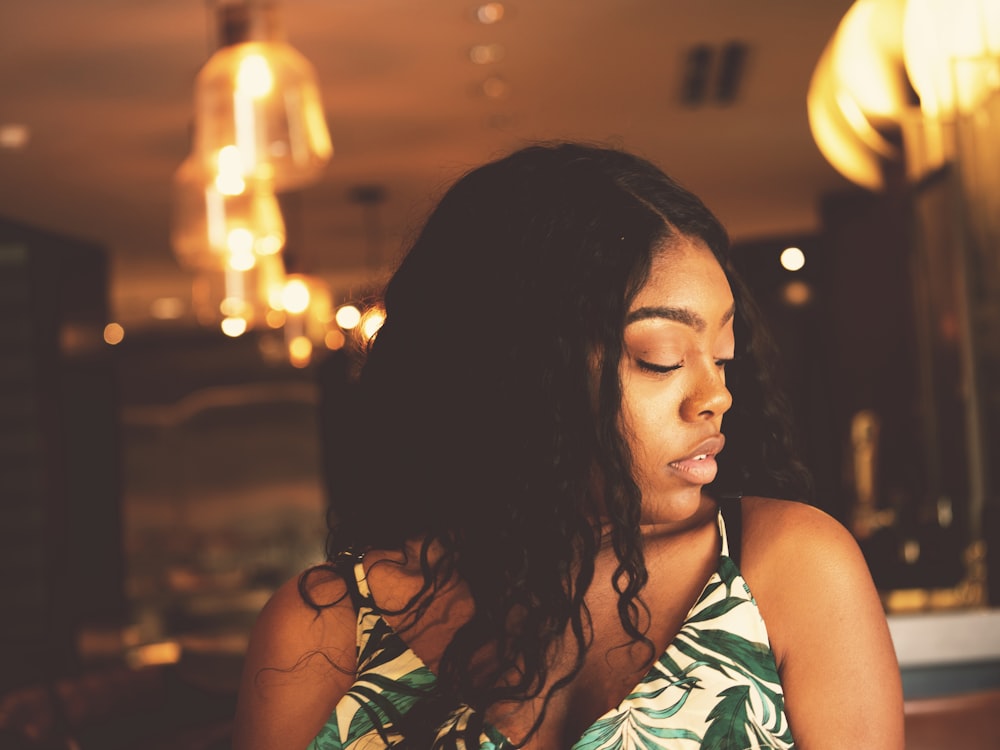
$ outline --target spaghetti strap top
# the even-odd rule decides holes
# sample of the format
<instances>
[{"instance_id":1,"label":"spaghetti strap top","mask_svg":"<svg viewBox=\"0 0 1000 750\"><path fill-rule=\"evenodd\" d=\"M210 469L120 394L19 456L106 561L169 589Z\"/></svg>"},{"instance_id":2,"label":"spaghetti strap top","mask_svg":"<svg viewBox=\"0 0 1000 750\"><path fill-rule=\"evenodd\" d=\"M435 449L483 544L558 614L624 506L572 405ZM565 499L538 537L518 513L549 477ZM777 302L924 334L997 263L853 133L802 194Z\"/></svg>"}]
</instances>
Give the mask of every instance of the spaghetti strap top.
<instances>
[{"instance_id":1,"label":"spaghetti strap top","mask_svg":"<svg viewBox=\"0 0 1000 750\"><path fill-rule=\"evenodd\" d=\"M621 750L628 748L743 750L754 746L787 750L794 745L785 711L782 687L764 622L749 588L730 555L725 519L720 511L718 522L722 544L717 569L710 577L678 633L646 675L622 701L596 720L572 746L572 750ZM308 750L383 750L404 739L397 729L399 719L436 686L436 678L373 608L363 566L358 561L352 571L361 603L357 623L358 660L355 684L340 701ZM438 747L472 750L460 737L474 709L462 705L438 728ZM515 745L487 722L480 738L478 750L513 750Z\"/></svg>"}]
</instances>

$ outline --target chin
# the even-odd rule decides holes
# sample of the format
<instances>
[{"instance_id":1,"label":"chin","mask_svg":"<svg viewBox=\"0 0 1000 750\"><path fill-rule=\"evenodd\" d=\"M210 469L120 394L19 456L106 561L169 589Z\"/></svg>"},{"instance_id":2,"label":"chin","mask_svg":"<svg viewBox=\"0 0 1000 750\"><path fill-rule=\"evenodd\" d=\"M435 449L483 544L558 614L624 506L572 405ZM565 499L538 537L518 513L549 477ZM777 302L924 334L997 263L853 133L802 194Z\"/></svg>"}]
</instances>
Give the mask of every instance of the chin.
<instances>
[{"instance_id":1,"label":"chin","mask_svg":"<svg viewBox=\"0 0 1000 750\"><path fill-rule=\"evenodd\" d=\"M704 486L699 485L656 492L643 492L643 501L642 520L648 523L680 523L686 521L699 519L709 508L714 509L715 504L711 497L704 493Z\"/></svg>"}]
</instances>

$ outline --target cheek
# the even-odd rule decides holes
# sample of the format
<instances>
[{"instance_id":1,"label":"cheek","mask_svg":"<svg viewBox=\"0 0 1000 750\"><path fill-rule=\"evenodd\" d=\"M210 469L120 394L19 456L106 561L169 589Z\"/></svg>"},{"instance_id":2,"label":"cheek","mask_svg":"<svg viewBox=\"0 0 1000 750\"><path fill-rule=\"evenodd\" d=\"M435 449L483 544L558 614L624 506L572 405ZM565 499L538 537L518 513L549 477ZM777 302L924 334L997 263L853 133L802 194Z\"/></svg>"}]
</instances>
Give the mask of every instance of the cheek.
<instances>
[{"instance_id":1,"label":"cheek","mask_svg":"<svg viewBox=\"0 0 1000 750\"><path fill-rule=\"evenodd\" d=\"M655 458L662 449L665 437L669 432L669 428L660 411L654 403L647 401L639 405L623 409L623 434L631 449L637 468L641 468L643 463Z\"/></svg>"}]
</instances>

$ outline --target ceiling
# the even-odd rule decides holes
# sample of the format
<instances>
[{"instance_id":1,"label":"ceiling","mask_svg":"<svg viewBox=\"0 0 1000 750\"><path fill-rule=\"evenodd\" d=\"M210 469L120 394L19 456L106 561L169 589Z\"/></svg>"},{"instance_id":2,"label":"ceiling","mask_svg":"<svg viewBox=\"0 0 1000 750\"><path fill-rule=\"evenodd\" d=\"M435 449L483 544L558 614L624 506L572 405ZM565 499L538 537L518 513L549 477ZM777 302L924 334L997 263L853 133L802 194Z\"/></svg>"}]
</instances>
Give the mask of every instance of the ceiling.
<instances>
[{"instance_id":1,"label":"ceiling","mask_svg":"<svg viewBox=\"0 0 1000 750\"><path fill-rule=\"evenodd\" d=\"M389 268L438 195L462 171L529 141L571 138L622 146L651 158L706 200L738 240L814 230L820 194L848 185L824 160L811 138L806 113L806 91L815 63L851 0L509 0L502 21L488 26L475 21L476 0L277 0L287 39L316 66L335 153L320 182L292 196L293 214L286 216L302 269L328 279L340 297ZM194 76L214 49L214 18L206 0L6 0L0 14L0 216L100 243L111 254L111 313L128 326L150 323L150 304L163 295L190 301L191 278L176 263L169 244L171 177L189 152ZM685 104L681 97L686 55L700 43L716 51L733 40L747 44L748 54L734 101ZM483 66L470 61L469 49L484 42L502 45L502 59ZM369 212L351 197L355 187L381 186L386 199ZM485 96L482 83L491 77L503 81L502 96ZM377 220L375 235L366 220Z\"/></svg>"}]
</instances>

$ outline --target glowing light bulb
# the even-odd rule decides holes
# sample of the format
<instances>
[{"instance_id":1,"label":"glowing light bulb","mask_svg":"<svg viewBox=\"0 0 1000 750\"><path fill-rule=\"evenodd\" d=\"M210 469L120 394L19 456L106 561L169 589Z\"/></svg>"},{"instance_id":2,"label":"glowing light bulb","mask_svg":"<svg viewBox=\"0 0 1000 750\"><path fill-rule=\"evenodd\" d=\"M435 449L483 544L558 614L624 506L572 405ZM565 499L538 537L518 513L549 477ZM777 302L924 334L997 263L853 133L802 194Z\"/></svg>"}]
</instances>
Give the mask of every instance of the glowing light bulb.
<instances>
[{"instance_id":1,"label":"glowing light bulb","mask_svg":"<svg viewBox=\"0 0 1000 750\"><path fill-rule=\"evenodd\" d=\"M246 227L236 227L228 231L226 245L230 253L234 254L251 253L254 246L254 237L252 232Z\"/></svg>"},{"instance_id":2,"label":"glowing light bulb","mask_svg":"<svg viewBox=\"0 0 1000 750\"><path fill-rule=\"evenodd\" d=\"M255 244L255 248L256 252L262 255L273 255L280 251L284 243L283 238L273 234L268 234L259 238Z\"/></svg>"},{"instance_id":3,"label":"glowing light bulb","mask_svg":"<svg viewBox=\"0 0 1000 750\"><path fill-rule=\"evenodd\" d=\"M343 330L352 330L358 325L361 319L361 314L357 307L353 305L344 305L337 310L335 317L336 322Z\"/></svg>"},{"instance_id":4,"label":"glowing light bulb","mask_svg":"<svg viewBox=\"0 0 1000 750\"><path fill-rule=\"evenodd\" d=\"M284 288L281 295L281 300L283 309L291 313L296 314L302 313L308 308L310 300L310 294L309 289L305 282L300 279L289 279Z\"/></svg>"},{"instance_id":5,"label":"glowing light bulb","mask_svg":"<svg viewBox=\"0 0 1000 750\"><path fill-rule=\"evenodd\" d=\"M336 351L343 348L346 343L346 338L342 332L335 329L331 329L324 335L324 342L328 350Z\"/></svg>"},{"instance_id":6,"label":"glowing light bulb","mask_svg":"<svg viewBox=\"0 0 1000 750\"><path fill-rule=\"evenodd\" d=\"M506 81L497 76L491 76L483 81L481 85L481 90L486 97L493 99L497 99L505 97L508 93L509 87Z\"/></svg>"},{"instance_id":7,"label":"glowing light bulb","mask_svg":"<svg viewBox=\"0 0 1000 750\"><path fill-rule=\"evenodd\" d=\"M219 150L217 161L217 173L214 185L220 194L230 196L241 195L246 189L246 184L243 178L243 170L242 159L239 149L234 145L228 145Z\"/></svg>"},{"instance_id":8,"label":"glowing light bulb","mask_svg":"<svg viewBox=\"0 0 1000 750\"><path fill-rule=\"evenodd\" d=\"M228 265L232 270L242 272L250 271L256 265L256 258L252 251L238 251L230 254L228 258Z\"/></svg>"},{"instance_id":9,"label":"glowing light bulb","mask_svg":"<svg viewBox=\"0 0 1000 750\"><path fill-rule=\"evenodd\" d=\"M110 345L118 345L124 338L124 329L119 323L110 323L105 326L103 333L103 337L105 342Z\"/></svg>"},{"instance_id":10,"label":"glowing light bulb","mask_svg":"<svg viewBox=\"0 0 1000 750\"><path fill-rule=\"evenodd\" d=\"M270 328L275 329L282 327L286 321L285 311L271 308L265 313L265 322Z\"/></svg>"},{"instance_id":11,"label":"glowing light bulb","mask_svg":"<svg viewBox=\"0 0 1000 750\"><path fill-rule=\"evenodd\" d=\"M220 325L222 332L227 336L234 338L241 336L246 332L248 325L246 319L239 317L227 317L222 320Z\"/></svg>"},{"instance_id":12,"label":"glowing light bulb","mask_svg":"<svg viewBox=\"0 0 1000 750\"><path fill-rule=\"evenodd\" d=\"M308 337L300 335L291 339L288 344L289 359L292 365L299 368L304 367L308 364L311 358L313 350L313 345Z\"/></svg>"},{"instance_id":13,"label":"glowing light bulb","mask_svg":"<svg viewBox=\"0 0 1000 750\"><path fill-rule=\"evenodd\" d=\"M219 311L226 317L241 317L246 304L242 298L237 296L227 296L219 303Z\"/></svg>"},{"instance_id":14,"label":"glowing light bulb","mask_svg":"<svg viewBox=\"0 0 1000 750\"><path fill-rule=\"evenodd\" d=\"M244 227L235 227L227 234L227 248L229 252L227 263L228 267L236 271L248 271L254 267L256 260L253 252L254 242L253 232Z\"/></svg>"},{"instance_id":15,"label":"glowing light bulb","mask_svg":"<svg viewBox=\"0 0 1000 750\"><path fill-rule=\"evenodd\" d=\"M498 2L489 2L478 7L476 13L477 20L482 24L487 25L499 22L503 18L504 12L504 7L502 3Z\"/></svg>"},{"instance_id":16,"label":"glowing light bulb","mask_svg":"<svg viewBox=\"0 0 1000 750\"><path fill-rule=\"evenodd\" d=\"M479 44L472 47L469 53L470 60L474 63L484 65L498 62L503 59L504 53L504 49L502 45L494 43L492 44Z\"/></svg>"},{"instance_id":17,"label":"glowing light bulb","mask_svg":"<svg viewBox=\"0 0 1000 750\"><path fill-rule=\"evenodd\" d=\"M780 262L783 268L790 271L797 271L804 267L805 263L805 256L802 250L797 247L788 247L780 254Z\"/></svg>"},{"instance_id":18,"label":"glowing light bulb","mask_svg":"<svg viewBox=\"0 0 1000 750\"><path fill-rule=\"evenodd\" d=\"M272 92L274 85L274 76L266 59L260 54L249 54L240 63L236 78L237 91L257 99L264 98Z\"/></svg>"},{"instance_id":19,"label":"glowing light bulb","mask_svg":"<svg viewBox=\"0 0 1000 750\"><path fill-rule=\"evenodd\" d=\"M798 307L805 305L812 299L812 288L806 283L800 280L795 280L788 283L784 288L783 293L784 301L791 306Z\"/></svg>"}]
</instances>

